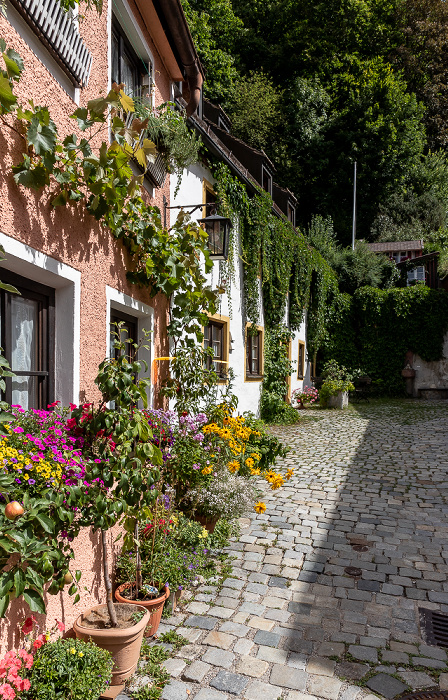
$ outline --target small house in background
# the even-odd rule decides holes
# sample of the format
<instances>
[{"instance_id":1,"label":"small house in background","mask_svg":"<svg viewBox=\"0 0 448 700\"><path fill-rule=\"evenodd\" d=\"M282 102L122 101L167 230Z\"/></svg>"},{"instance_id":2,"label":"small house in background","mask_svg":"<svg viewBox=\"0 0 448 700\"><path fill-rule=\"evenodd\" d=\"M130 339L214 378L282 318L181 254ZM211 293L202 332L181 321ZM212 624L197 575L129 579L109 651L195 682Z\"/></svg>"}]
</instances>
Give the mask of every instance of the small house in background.
<instances>
[{"instance_id":1,"label":"small house in background","mask_svg":"<svg viewBox=\"0 0 448 700\"><path fill-rule=\"evenodd\" d=\"M395 261L402 275L404 283L408 286L417 282L422 282L432 288L439 288L439 278L437 272L437 254L433 253L427 255L423 255L423 251L424 243L422 239L417 240L368 243L369 248L376 253L384 254Z\"/></svg>"}]
</instances>

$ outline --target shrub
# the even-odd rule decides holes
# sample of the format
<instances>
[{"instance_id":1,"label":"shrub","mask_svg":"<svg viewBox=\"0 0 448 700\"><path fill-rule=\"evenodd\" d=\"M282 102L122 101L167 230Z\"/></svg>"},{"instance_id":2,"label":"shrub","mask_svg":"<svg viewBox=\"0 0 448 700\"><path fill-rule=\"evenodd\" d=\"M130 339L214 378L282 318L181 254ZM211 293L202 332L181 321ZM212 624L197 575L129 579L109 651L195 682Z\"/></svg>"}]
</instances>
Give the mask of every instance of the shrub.
<instances>
[{"instance_id":1,"label":"shrub","mask_svg":"<svg viewBox=\"0 0 448 700\"><path fill-rule=\"evenodd\" d=\"M36 652L30 676L31 689L24 694L24 700L95 700L107 689L111 679L113 663L110 653L98 647L92 642L70 639L60 639L52 643L45 644Z\"/></svg>"}]
</instances>

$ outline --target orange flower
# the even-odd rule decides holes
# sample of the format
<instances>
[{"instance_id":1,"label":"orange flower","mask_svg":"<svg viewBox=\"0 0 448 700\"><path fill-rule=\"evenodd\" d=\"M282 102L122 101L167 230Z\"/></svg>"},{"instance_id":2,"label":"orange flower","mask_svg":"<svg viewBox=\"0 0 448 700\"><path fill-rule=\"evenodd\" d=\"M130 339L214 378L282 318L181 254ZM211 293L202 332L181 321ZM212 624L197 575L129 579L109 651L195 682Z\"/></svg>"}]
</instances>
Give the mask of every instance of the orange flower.
<instances>
[{"instance_id":1,"label":"orange flower","mask_svg":"<svg viewBox=\"0 0 448 700\"><path fill-rule=\"evenodd\" d=\"M258 502L254 507L254 510L259 514L260 514L264 513L266 509L266 505L262 502Z\"/></svg>"}]
</instances>

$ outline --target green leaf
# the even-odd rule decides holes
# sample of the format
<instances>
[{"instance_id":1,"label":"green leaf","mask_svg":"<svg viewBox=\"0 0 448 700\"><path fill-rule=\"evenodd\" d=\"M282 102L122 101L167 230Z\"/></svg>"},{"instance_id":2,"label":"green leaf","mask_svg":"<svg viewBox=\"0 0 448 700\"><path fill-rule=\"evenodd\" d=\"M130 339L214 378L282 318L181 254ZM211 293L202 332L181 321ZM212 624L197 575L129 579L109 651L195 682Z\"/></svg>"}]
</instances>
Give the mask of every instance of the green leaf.
<instances>
[{"instance_id":1,"label":"green leaf","mask_svg":"<svg viewBox=\"0 0 448 700\"><path fill-rule=\"evenodd\" d=\"M19 568L20 569L16 569L14 576L14 585L17 597L21 596L24 590L25 586L25 576L23 570Z\"/></svg>"},{"instance_id":2,"label":"green leaf","mask_svg":"<svg viewBox=\"0 0 448 700\"><path fill-rule=\"evenodd\" d=\"M42 515L36 515L36 520L41 524L45 531L52 535L54 531L54 523L52 519L47 516L49 515L44 515L40 514Z\"/></svg>"},{"instance_id":3,"label":"green leaf","mask_svg":"<svg viewBox=\"0 0 448 700\"><path fill-rule=\"evenodd\" d=\"M0 288L11 293L15 293L20 294L16 288L12 285L7 284L2 282L0 282Z\"/></svg>"},{"instance_id":4,"label":"green leaf","mask_svg":"<svg viewBox=\"0 0 448 700\"><path fill-rule=\"evenodd\" d=\"M40 164L32 168L26 165L25 159L23 163L13 167L14 179L17 183L31 189L37 190L46 185L48 181L48 173L46 168Z\"/></svg>"},{"instance_id":5,"label":"green leaf","mask_svg":"<svg viewBox=\"0 0 448 700\"><path fill-rule=\"evenodd\" d=\"M53 121L50 119L48 125L42 122L39 116L35 115L32 119L27 131L27 137L29 142L34 148L37 155L42 155L48 151L52 151L55 147L56 143L56 127Z\"/></svg>"},{"instance_id":6,"label":"green leaf","mask_svg":"<svg viewBox=\"0 0 448 700\"><path fill-rule=\"evenodd\" d=\"M4 596L6 597L0 597L0 618L3 618L9 605L9 596Z\"/></svg>"},{"instance_id":7,"label":"green leaf","mask_svg":"<svg viewBox=\"0 0 448 700\"><path fill-rule=\"evenodd\" d=\"M3 53L3 58L5 62L8 77L13 78L18 78L23 70L24 66L23 61L18 53L16 53L13 49L9 49L6 53Z\"/></svg>"},{"instance_id":8,"label":"green leaf","mask_svg":"<svg viewBox=\"0 0 448 700\"><path fill-rule=\"evenodd\" d=\"M67 204L68 198L68 191L66 190L61 190L61 192L53 199L51 203L53 207L64 206Z\"/></svg>"},{"instance_id":9,"label":"green leaf","mask_svg":"<svg viewBox=\"0 0 448 700\"><path fill-rule=\"evenodd\" d=\"M36 591L32 589L24 589L23 596L26 602L29 606L32 612L45 613L45 609L46 610L44 601L41 595Z\"/></svg>"},{"instance_id":10,"label":"green leaf","mask_svg":"<svg viewBox=\"0 0 448 700\"><path fill-rule=\"evenodd\" d=\"M0 75L0 107L2 108L1 112L10 112L12 107L17 101L17 97L13 94L10 82L4 75Z\"/></svg>"}]
</instances>

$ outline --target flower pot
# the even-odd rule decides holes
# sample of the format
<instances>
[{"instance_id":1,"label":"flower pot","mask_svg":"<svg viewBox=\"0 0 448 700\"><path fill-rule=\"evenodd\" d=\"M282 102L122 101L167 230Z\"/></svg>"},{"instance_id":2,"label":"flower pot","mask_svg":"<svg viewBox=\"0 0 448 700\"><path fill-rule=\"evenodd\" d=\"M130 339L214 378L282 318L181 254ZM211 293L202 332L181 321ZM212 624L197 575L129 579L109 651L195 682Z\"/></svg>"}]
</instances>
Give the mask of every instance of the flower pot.
<instances>
[{"instance_id":1,"label":"flower pot","mask_svg":"<svg viewBox=\"0 0 448 700\"><path fill-rule=\"evenodd\" d=\"M111 685L120 685L134 673L139 660L141 645L145 628L149 621L150 616L148 611L144 610L144 617L137 623L131 627L123 629L117 628L96 629L83 625L83 621L90 613L103 608L107 606L101 605L90 609L78 617L73 626L77 638L87 641L91 639L97 646L110 652L114 662Z\"/></svg>"},{"instance_id":2,"label":"flower pot","mask_svg":"<svg viewBox=\"0 0 448 700\"><path fill-rule=\"evenodd\" d=\"M198 522L211 534L212 534L219 519L219 516L202 516L195 513L194 519Z\"/></svg>"},{"instance_id":3,"label":"flower pot","mask_svg":"<svg viewBox=\"0 0 448 700\"><path fill-rule=\"evenodd\" d=\"M340 391L334 396L330 396L328 400L328 407L332 408L341 409L345 409L348 405L348 391Z\"/></svg>"},{"instance_id":4,"label":"flower pot","mask_svg":"<svg viewBox=\"0 0 448 700\"><path fill-rule=\"evenodd\" d=\"M133 585L132 583L128 582L119 586L115 592L115 597L118 602L123 603L127 603L144 607L150 614L150 618L147 622L146 628L143 636L148 637L152 636L156 633L160 623L165 602L170 597L170 591L168 586L165 587L165 592L160 596L151 600L145 601L141 601L131 600L121 595L125 590Z\"/></svg>"},{"instance_id":5,"label":"flower pot","mask_svg":"<svg viewBox=\"0 0 448 700\"><path fill-rule=\"evenodd\" d=\"M402 377L407 378L414 378L416 374L416 371L412 368L408 368L406 367L401 371Z\"/></svg>"}]
</instances>

